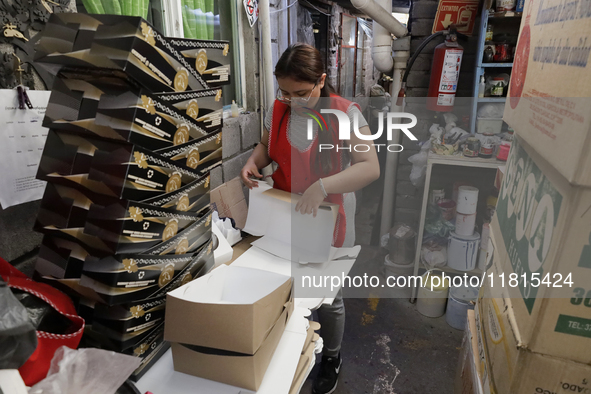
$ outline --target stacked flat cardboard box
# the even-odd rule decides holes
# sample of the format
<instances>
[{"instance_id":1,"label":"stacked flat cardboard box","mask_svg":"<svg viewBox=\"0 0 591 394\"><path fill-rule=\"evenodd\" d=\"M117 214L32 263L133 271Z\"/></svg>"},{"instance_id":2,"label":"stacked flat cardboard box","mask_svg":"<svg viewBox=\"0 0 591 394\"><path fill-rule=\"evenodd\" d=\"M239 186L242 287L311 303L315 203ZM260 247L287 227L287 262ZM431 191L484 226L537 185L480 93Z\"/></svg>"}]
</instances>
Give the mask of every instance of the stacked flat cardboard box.
<instances>
[{"instance_id":1,"label":"stacked flat cardboard box","mask_svg":"<svg viewBox=\"0 0 591 394\"><path fill-rule=\"evenodd\" d=\"M73 291L79 300L79 312L86 318L85 344L142 357L142 363L131 377L138 379L169 346L164 340L166 293L200 276L213 265L209 187L209 171L220 163L222 118L221 85L229 82L228 43L223 41L205 41L165 38L142 18L110 15L53 14L37 43L36 61L53 70L57 75L43 125L50 129L37 176L48 182L35 229L45 234L36 267L37 274L54 285Z\"/></svg>"},{"instance_id":2,"label":"stacked flat cardboard box","mask_svg":"<svg viewBox=\"0 0 591 394\"><path fill-rule=\"evenodd\" d=\"M591 37L591 24L588 3L572 2L565 5L559 1L526 1L504 120L515 130L517 138L512 148L503 179L495 217L491 225L491 236L495 247L492 267L488 270L489 277L482 289L476 310L480 353L485 391L500 393L554 393L591 392L591 228L591 172L589 150L591 139L591 96L589 48L586 43Z\"/></svg>"}]
</instances>

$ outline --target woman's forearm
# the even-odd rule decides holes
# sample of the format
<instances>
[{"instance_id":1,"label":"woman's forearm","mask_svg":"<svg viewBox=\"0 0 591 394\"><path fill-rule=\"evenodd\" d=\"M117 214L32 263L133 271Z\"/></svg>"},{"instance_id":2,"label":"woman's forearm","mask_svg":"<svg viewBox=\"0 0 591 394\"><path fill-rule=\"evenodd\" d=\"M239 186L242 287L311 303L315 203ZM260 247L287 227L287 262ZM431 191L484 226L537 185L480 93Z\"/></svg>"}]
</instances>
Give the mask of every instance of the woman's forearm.
<instances>
[{"instance_id":1,"label":"woman's forearm","mask_svg":"<svg viewBox=\"0 0 591 394\"><path fill-rule=\"evenodd\" d=\"M334 175L322 179L322 180L326 193L331 194L338 194L354 192L363 188L379 178L380 173L379 166L370 161L365 161L363 162L355 163L346 169Z\"/></svg>"},{"instance_id":2,"label":"woman's forearm","mask_svg":"<svg viewBox=\"0 0 591 394\"><path fill-rule=\"evenodd\" d=\"M261 169L271 164L272 160L268 156L267 148L264 144L260 143L254 148L253 152L248 160L255 164L258 169Z\"/></svg>"}]
</instances>

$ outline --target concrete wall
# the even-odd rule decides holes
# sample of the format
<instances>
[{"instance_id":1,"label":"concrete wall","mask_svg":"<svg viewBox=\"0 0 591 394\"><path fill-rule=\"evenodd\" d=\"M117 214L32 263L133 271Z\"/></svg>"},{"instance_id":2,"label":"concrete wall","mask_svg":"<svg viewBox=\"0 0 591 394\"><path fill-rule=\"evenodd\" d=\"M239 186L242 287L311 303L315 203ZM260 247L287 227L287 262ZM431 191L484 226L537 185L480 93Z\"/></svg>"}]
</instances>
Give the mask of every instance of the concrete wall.
<instances>
[{"instance_id":1,"label":"concrete wall","mask_svg":"<svg viewBox=\"0 0 591 394\"><path fill-rule=\"evenodd\" d=\"M429 86L434 47L443 42L443 38L438 38L428 43L415 62L407 80L407 104L406 111L417 115L418 123L413 132L421 142L429 138L428 130L433 122L433 112L425 111L425 99ZM423 189L414 187L410 182L409 176L412 166L408 158L419 151L420 147L413 141L403 138L404 151L399 157L397 192L394 221L401 221L418 228ZM438 0L414 0L410 11L409 28L411 32L411 57L421 44L431 33L438 5ZM464 52L456 97L471 97L475 63L475 54L477 50L477 39L478 33L475 29L475 35L467 41L460 41ZM454 112L461 118L462 114L469 113L468 108L455 105ZM478 18L474 27L477 29L478 23Z\"/></svg>"}]
</instances>

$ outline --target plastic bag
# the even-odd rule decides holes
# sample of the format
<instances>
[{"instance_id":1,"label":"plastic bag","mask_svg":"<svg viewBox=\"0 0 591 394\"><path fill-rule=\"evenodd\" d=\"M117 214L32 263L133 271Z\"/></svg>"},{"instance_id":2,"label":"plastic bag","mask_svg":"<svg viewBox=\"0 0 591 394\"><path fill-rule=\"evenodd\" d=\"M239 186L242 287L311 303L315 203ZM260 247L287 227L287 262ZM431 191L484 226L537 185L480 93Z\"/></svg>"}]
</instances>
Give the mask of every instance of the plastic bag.
<instances>
[{"instance_id":1,"label":"plastic bag","mask_svg":"<svg viewBox=\"0 0 591 394\"><path fill-rule=\"evenodd\" d=\"M492 118L499 119L503 117L504 110L505 104L497 103L489 103L491 104L486 104L480 107L476 115L480 118Z\"/></svg>"},{"instance_id":2,"label":"plastic bag","mask_svg":"<svg viewBox=\"0 0 591 394\"><path fill-rule=\"evenodd\" d=\"M0 279L0 369L17 369L22 366L35 350L37 346L36 330L31 321L25 307L19 302L5 282Z\"/></svg>"},{"instance_id":3,"label":"plastic bag","mask_svg":"<svg viewBox=\"0 0 591 394\"><path fill-rule=\"evenodd\" d=\"M411 183L416 187L420 187L424 184L427 166L428 153L428 149L420 149L422 150L418 153L409 157L407 160L413 164L411 171L410 178Z\"/></svg>"},{"instance_id":4,"label":"plastic bag","mask_svg":"<svg viewBox=\"0 0 591 394\"><path fill-rule=\"evenodd\" d=\"M29 390L29 394L114 394L141 362L140 358L104 350L92 348L73 350L64 346L57 350L51 364L47 377Z\"/></svg>"}]
</instances>

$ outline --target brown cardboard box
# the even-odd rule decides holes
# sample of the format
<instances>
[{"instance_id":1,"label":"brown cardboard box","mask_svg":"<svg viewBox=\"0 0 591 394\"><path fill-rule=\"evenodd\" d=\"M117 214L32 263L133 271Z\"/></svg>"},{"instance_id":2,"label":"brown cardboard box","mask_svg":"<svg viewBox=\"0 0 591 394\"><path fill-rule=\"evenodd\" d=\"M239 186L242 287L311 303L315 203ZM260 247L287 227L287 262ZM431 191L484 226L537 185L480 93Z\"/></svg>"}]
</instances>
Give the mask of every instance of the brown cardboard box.
<instances>
[{"instance_id":1,"label":"brown cardboard box","mask_svg":"<svg viewBox=\"0 0 591 394\"><path fill-rule=\"evenodd\" d=\"M478 346L476 324L473 310L468 310L467 322L462 345L460 352L460 356L457 374L455 384L455 394L482 394L483 392L481 377L480 362L478 351Z\"/></svg>"},{"instance_id":2,"label":"brown cardboard box","mask_svg":"<svg viewBox=\"0 0 591 394\"><path fill-rule=\"evenodd\" d=\"M212 348L252 355L256 353L284 309L284 305L291 299L292 277L255 269L222 265L206 275L169 293L167 299L165 337L167 341Z\"/></svg>"},{"instance_id":3,"label":"brown cardboard box","mask_svg":"<svg viewBox=\"0 0 591 394\"><path fill-rule=\"evenodd\" d=\"M513 144L491 228L491 237L494 242L498 271L494 276L494 288L503 290L503 298L512 299L511 306L518 331L518 345L534 352L591 364L591 310L588 305L591 288L591 189L573 186L519 138ZM512 275L520 280L508 283ZM538 286L536 277L543 283ZM501 277L504 273L504 288Z\"/></svg>"},{"instance_id":4,"label":"brown cardboard box","mask_svg":"<svg viewBox=\"0 0 591 394\"><path fill-rule=\"evenodd\" d=\"M577 185L591 186L591 157L588 153L591 146L591 80L589 76L591 69L589 40L591 40L591 25L587 2L553 0L539 1L527 0L524 9L509 91L503 119L570 182Z\"/></svg>"},{"instance_id":5,"label":"brown cardboard box","mask_svg":"<svg viewBox=\"0 0 591 394\"><path fill-rule=\"evenodd\" d=\"M210 192L211 203L215 210L217 210L220 218L229 217L234 219L237 228L243 229L246 221L248 210L240 178L237 177L219 186Z\"/></svg>"},{"instance_id":6,"label":"brown cardboard box","mask_svg":"<svg viewBox=\"0 0 591 394\"><path fill-rule=\"evenodd\" d=\"M215 349L206 347L194 346L173 342L171 343L174 367L175 371L181 372L243 388L256 391L260 385L277 346L284 332L286 324L293 310L293 302L290 301L274 324L258 350L252 355ZM166 331L171 323L167 322L165 332L165 338L169 338ZM190 333L195 335L200 331L191 329Z\"/></svg>"},{"instance_id":7,"label":"brown cardboard box","mask_svg":"<svg viewBox=\"0 0 591 394\"><path fill-rule=\"evenodd\" d=\"M496 287L491 288L489 284L484 284L475 310L479 337L478 345L483 369L484 392L500 394L544 393L561 394L590 392L588 384L591 380L591 366L560 358L537 353L532 351L521 344L519 338L521 334L512 311L512 299L495 297ZM568 343L568 340L560 342L564 345Z\"/></svg>"}]
</instances>

